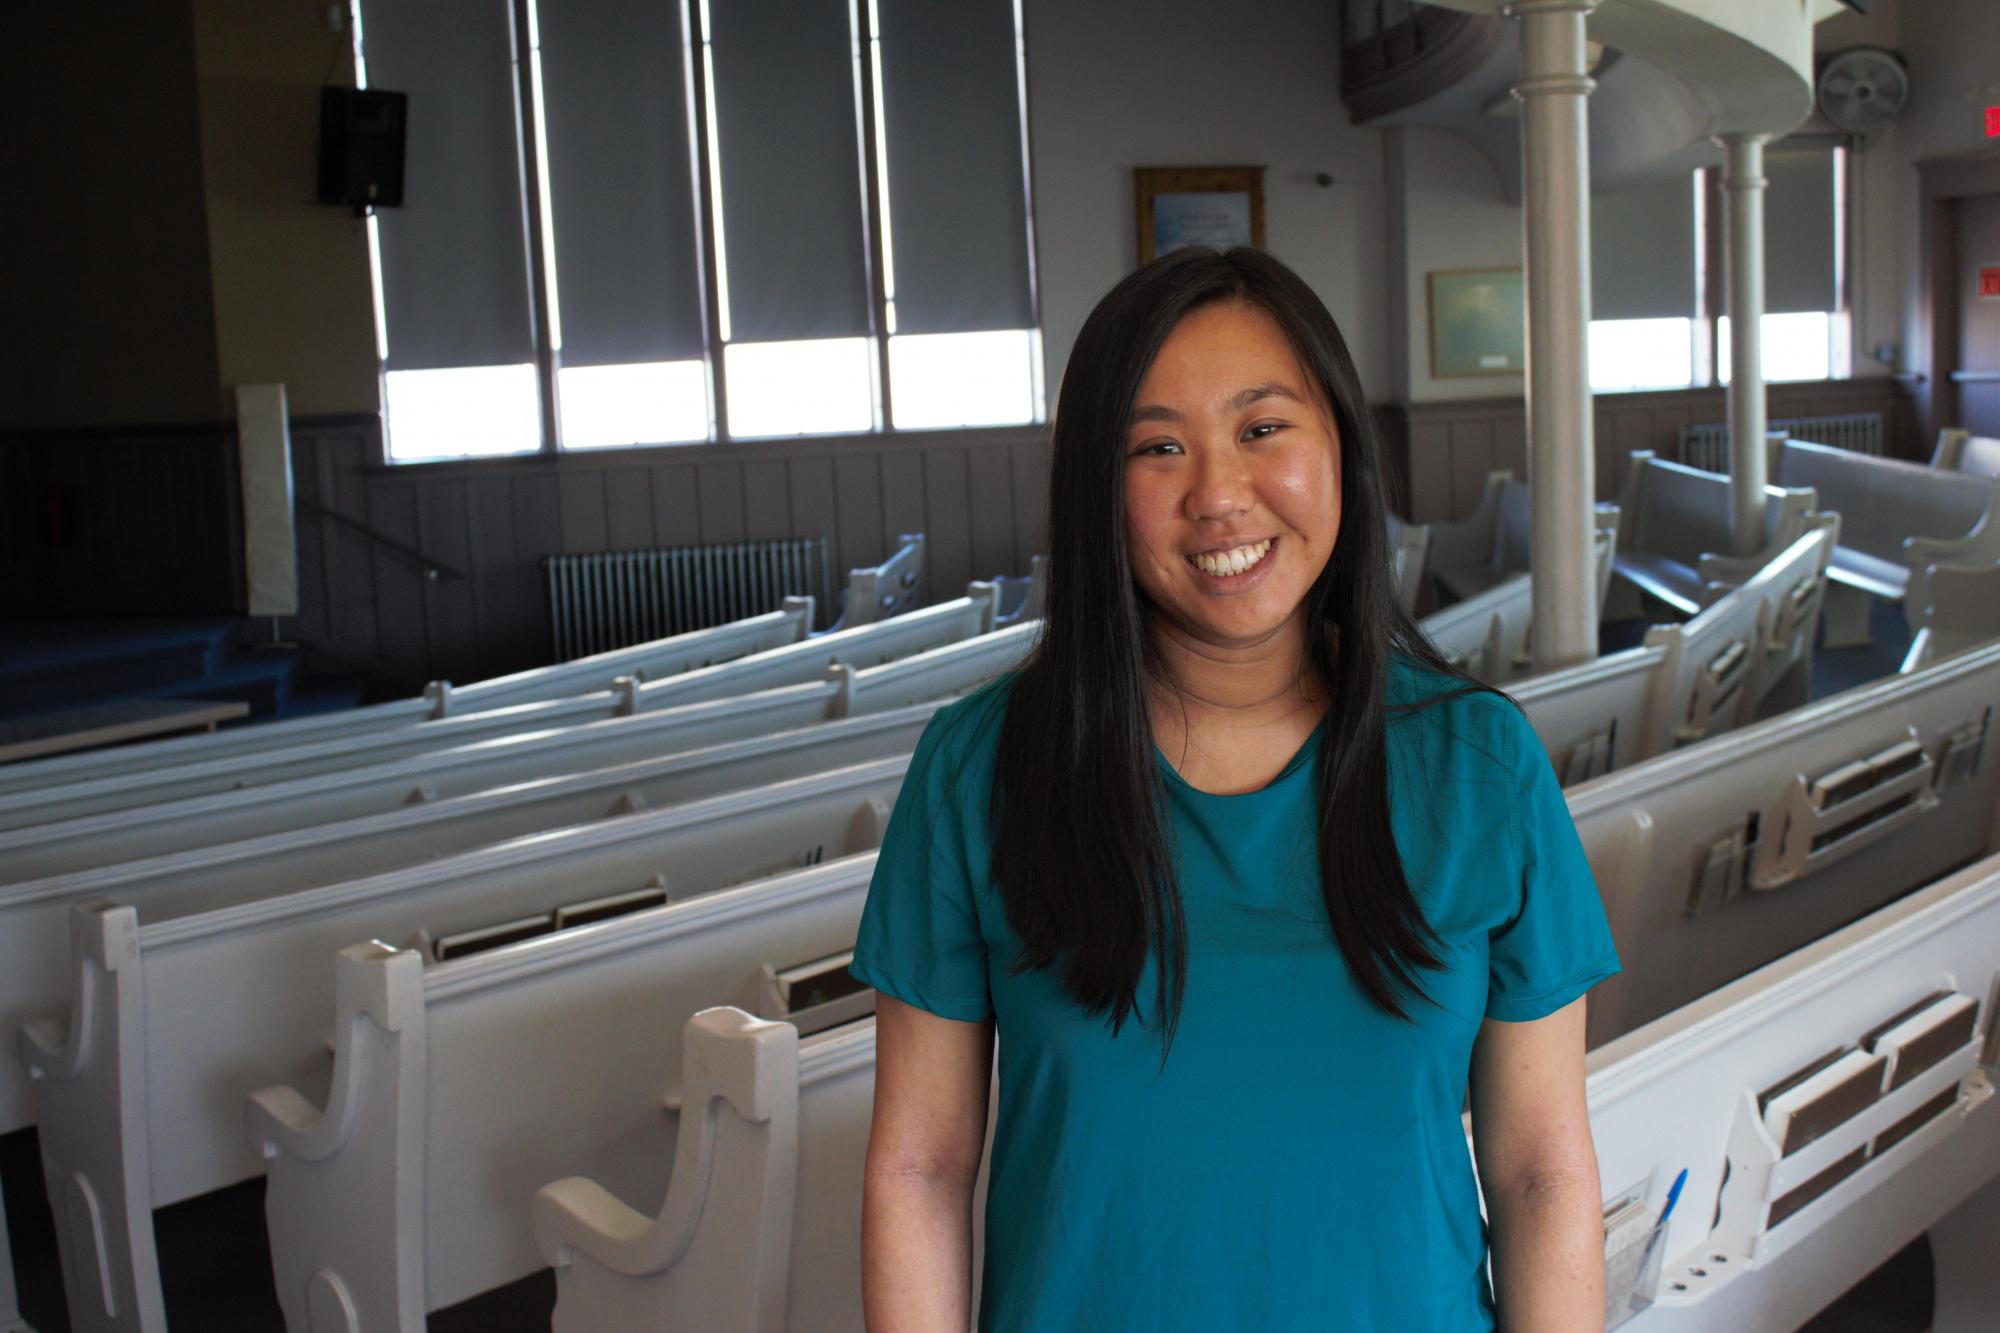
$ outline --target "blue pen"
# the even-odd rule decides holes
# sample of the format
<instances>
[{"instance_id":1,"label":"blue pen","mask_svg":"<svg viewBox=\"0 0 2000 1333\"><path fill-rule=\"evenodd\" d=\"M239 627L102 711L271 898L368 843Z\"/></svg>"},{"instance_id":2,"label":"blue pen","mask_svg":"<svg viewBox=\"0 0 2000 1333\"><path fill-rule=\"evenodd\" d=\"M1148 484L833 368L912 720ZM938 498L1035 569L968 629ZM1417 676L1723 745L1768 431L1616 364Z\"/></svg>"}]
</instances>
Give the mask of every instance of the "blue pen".
<instances>
[{"instance_id":1,"label":"blue pen","mask_svg":"<svg viewBox=\"0 0 2000 1333\"><path fill-rule=\"evenodd\" d=\"M1670 1188L1659 1222L1663 1225L1671 1214L1675 1206L1687 1179L1688 1173L1687 1169L1683 1167Z\"/></svg>"}]
</instances>

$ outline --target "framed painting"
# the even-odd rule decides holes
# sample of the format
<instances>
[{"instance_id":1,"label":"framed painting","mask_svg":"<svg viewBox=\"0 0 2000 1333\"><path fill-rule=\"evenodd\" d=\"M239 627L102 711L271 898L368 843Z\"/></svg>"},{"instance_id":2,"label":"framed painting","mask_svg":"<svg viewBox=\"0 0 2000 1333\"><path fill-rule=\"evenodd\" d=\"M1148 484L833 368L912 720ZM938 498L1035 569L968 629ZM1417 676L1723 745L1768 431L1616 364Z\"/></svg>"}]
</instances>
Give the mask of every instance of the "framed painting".
<instances>
[{"instance_id":1,"label":"framed painting","mask_svg":"<svg viewBox=\"0 0 2000 1333\"><path fill-rule=\"evenodd\" d=\"M1433 378L1515 375L1525 371L1525 315L1523 271L1518 267L1438 271L1427 274L1431 374Z\"/></svg>"},{"instance_id":2,"label":"framed painting","mask_svg":"<svg viewBox=\"0 0 2000 1333\"><path fill-rule=\"evenodd\" d=\"M1263 167L1153 167L1134 169L1139 263L1143 265L1164 252L1192 244L1225 249L1234 245L1264 246Z\"/></svg>"}]
</instances>

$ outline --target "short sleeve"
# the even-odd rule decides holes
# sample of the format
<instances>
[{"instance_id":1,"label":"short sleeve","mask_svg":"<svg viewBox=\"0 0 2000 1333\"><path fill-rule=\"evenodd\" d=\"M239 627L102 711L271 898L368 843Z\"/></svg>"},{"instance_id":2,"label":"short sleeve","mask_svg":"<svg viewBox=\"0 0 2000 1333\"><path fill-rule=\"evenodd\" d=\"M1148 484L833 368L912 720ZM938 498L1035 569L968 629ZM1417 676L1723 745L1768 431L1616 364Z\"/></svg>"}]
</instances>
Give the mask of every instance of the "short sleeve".
<instances>
[{"instance_id":1,"label":"short sleeve","mask_svg":"<svg viewBox=\"0 0 2000 1333\"><path fill-rule=\"evenodd\" d=\"M1519 784L1514 804L1519 874L1519 897L1514 915L1489 934L1489 983L1486 1017L1507 1021L1528 1021L1556 1012L1620 969L1600 895L1554 770L1525 717L1517 725Z\"/></svg>"},{"instance_id":2,"label":"short sleeve","mask_svg":"<svg viewBox=\"0 0 2000 1333\"><path fill-rule=\"evenodd\" d=\"M990 790L990 777L981 782L962 768L946 738L974 720L950 708L933 717L919 741L885 833L863 911L849 972L878 991L948 1019L977 1022L993 1012L987 987L986 950L975 904L967 816L984 817L969 799L974 791Z\"/></svg>"}]
</instances>

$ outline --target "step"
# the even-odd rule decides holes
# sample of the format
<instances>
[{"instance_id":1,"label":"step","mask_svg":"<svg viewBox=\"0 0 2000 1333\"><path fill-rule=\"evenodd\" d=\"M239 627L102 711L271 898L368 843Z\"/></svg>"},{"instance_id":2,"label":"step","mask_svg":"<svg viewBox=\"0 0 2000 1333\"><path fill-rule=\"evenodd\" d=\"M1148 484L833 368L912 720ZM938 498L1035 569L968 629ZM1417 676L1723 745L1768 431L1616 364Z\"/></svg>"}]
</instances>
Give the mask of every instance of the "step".
<instances>
[{"instance_id":1,"label":"step","mask_svg":"<svg viewBox=\"0 0 2000 1333\"><path fill-rule=\"evenodd\" d=\"M227 659L236 622L228 619L209 618L194 620L38 621L0 623L0 715L16 715L101 699L142 695L177 682L194 681Z\"/></svg>"}]
</instances>

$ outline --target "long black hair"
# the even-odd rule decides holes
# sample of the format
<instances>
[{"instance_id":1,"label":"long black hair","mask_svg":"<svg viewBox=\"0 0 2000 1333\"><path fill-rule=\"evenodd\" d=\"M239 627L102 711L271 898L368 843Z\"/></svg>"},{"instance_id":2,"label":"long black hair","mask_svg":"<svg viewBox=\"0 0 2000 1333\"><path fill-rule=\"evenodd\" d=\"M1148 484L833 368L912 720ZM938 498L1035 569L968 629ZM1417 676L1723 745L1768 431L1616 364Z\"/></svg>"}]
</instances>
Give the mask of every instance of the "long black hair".
<instances>
[{"instance_id":1,"label":"long black hair","mask_svg":"<svg viewBox=\"0 0 2000 1333\"><path fill-rule=\"evenodd\" d=\"M1063 378L1054 422L1049 514L1050 555L1044 633L1013 684L999 735L992 797L993 869L1010 923L1023 941L1015 972L1057 967L1065 992L1087 1012L1109 1016L1114 1035L1137 1008L1137 988L1150 950L1160 958L1155 996L1166 1058L1185 992L1187 955L1183 909L1166 836L1164 779L1156 767L1145 699L1149 601L1130 573L1124 512L1125 442L1138 388L1171 330L1191 311L1220 302L1243 301L1266 311L1283 330L1298 363L1332 410L1341 452L1341 516L1334 551L1304 600L1309 663L1331 700L1320 743L1318 846L1322 892L1333 937L1358 985L1378 1008L1406 1019L1405 996L1423 994L1417 973L1440 966L1435 940L1405 876L1390 822L1386 721L1389 654L1397 649L1431 671L1482 689L1443 659L1402 609L1392 588L1380 446L1346 344L1323 302L1288 267L1261 251L1174 250L1127 276L1100 301L1079 332Z\"/></svg>"}]
</instances>

